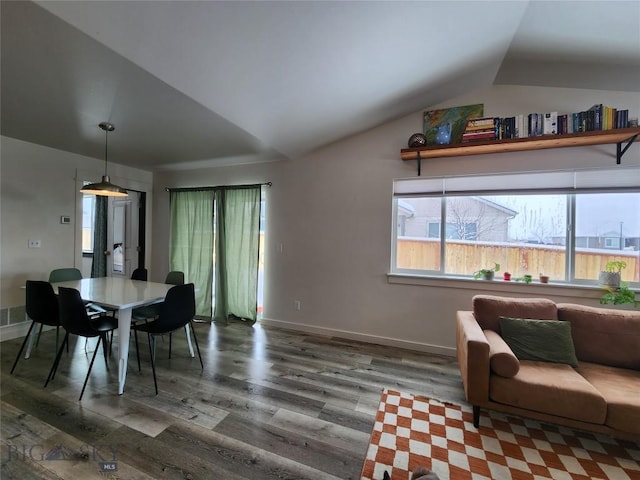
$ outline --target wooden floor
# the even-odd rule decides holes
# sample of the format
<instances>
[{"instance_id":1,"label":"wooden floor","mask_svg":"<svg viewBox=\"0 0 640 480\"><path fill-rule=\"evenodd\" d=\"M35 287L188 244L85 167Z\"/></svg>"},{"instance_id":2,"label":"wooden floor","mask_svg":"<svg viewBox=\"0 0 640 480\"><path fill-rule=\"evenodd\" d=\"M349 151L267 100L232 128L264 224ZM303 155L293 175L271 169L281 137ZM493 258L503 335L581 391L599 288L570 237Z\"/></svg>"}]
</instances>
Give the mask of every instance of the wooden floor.
<instances>
[{"instance_id":1,"label":"wooden floor","mask_svg":"<svg viewBox=\"0 0 640 480\"><path fill-rule=\"evenodd\" d=\"M2 456L1 479L181 479L262 480L277 479L342 480L359 478L382 388L387 387L464 404L460 375L452 358L338 339L301 334L237 322L224 327L200 322L195 327L201 347L204 365L189 357L184 334L174 334L172 359L168 359L168 337L157 345L159 395L155 396L147 341L141 344L142 371L138 373L132 341L125 394L117 396L117 350L108 372L100 350L82 402L77 401L95 342L91 340L85 349L85 339L72 342L70 353L64 356L54 381L44 390L43 385L55 353L55 331L45 332L29 361L21 359L13 375L8 375L22 339L1 343L1 422ZM118 471L100 472L115 466Z\"/></svg>"}]
</instances>

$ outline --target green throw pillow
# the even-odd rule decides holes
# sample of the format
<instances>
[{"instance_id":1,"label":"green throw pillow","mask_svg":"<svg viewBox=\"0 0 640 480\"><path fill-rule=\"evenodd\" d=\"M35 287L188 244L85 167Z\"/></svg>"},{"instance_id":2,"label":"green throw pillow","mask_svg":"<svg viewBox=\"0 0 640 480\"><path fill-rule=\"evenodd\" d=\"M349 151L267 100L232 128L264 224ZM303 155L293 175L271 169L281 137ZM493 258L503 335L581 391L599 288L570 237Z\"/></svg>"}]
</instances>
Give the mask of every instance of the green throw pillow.
<instances>
[{"instance_id":1,"label":"green throw pillow","mask_svg":"<svg viewBox=\"0 0 640 480\"><path fill-rule=\"evenodd\" d=\"M566 321L523 319L504 317L500 317L501 334L504 340L518 359L523 360L543 361L567 364L577 368L578 363L571 334L571 323Z\"/></svg>"}]
</instances>

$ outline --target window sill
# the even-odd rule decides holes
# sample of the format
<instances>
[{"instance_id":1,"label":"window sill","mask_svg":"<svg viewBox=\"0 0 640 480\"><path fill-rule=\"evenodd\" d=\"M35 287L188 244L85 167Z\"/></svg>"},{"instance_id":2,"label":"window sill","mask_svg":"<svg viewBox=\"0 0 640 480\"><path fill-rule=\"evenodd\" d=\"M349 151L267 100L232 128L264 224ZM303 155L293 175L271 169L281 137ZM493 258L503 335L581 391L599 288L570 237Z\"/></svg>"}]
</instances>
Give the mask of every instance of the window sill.
<instances>
[{"instance_id":1,"label":"window sill","mask_svg":"<svg viewBox=\"0 0 640 480\"><path fill-rule=\"evenodd\" d=\"M583 285L551 282L547 284L542 284L537 281L527 284L521 282L498 280L489 281L472 279L467 277L435 276L400 273L387 273L388 283L407 285L452 288L497 294L509 293L523 295L554 296L567 298L599 300L604 292L602 288L596 285Z\"/></svg>"}]
</instances>

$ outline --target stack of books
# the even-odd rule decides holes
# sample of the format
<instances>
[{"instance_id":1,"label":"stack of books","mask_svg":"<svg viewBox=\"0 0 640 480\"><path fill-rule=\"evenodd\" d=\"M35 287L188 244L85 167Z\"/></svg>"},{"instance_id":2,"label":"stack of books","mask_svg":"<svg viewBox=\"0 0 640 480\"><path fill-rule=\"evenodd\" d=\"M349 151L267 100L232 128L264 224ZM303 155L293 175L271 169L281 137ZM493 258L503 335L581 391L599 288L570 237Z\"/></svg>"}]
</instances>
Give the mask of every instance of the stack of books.
<instances>
[{"instance_id":1,"label":"stack of books","mask_svg":"<svg viewBox=\"0 0 640 480\"><path fill-rule=\"evenodd\" d=\"M501 140L508 139L516 138L516 117L496 117L496 138Z\"/></svg>"},{"instance_id":2,"label":"stack of books","mask_svg":"<svg viewBox=\"0 0 640 480\"><path fill-rule=\"evenodd\" d=\"M587 112L588 119L586 131L591 131L587 128L591 127L594 130L607 130L627 127L629 122L628 115L628 109L619 109L601 104L596 104L590 108Z\"/></svg>"},{"instance_id":3,"label":"stack of books","mask_svg":"<svg viewBox=\"0 0 640 480\"><path fill-rule=\"evenodd\" d=\"M528 114L526 127L522 130L523 134L518 137L519 138L530 136L553 135L558 134L558 112L550 112L548 113L532 113Z\"/></svg>"},{"instance_id":4,"label":"stack of books","mask_svg":"<svg viewBox=\"0 0 640 480\"><path fill-rule=\"evenodd\" d=\"M479 118L473 118L468 120L462 138L463 143L482 140L492 140L496 139L496 119L493 117L483 117Z\"/></svg>"},{"instance_id":5,"label":"stack of books","mask_svg":"<svg viewBox=\"0 0 640 480\"><path fill-rule=\"evenodd\" d=\"M559 117L559 133L573 133L595 131L608 130L622 128L627 128L629 123L628 109L618 109L601 104L596 104L587 110L565 115Z\"/></svg>"}]
</instances>

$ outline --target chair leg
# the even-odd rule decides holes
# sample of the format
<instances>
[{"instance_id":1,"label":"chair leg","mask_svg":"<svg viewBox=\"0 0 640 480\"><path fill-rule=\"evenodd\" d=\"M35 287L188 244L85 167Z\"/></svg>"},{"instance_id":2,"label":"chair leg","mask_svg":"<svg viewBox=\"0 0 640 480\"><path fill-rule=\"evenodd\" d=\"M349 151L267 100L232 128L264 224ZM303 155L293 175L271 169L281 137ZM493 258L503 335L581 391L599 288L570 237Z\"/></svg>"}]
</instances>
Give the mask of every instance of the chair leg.
<instances>
[{"instance_id":1,"label":"chair leg","mask_svg":"<svg viewBox=\"0 0 640 480\"><path fill-rule=\"evenodd\" d=\"M79 399L81 402L92 368L99 348L101 341L103 344L103 349L105 352L105 360L106 358L106 348L104 342L106 342L106 334L104 333L98 337L98 342L94 351L89 367L87 374L85 378Z\"/></svg>"},{"instance_id":2,"label":"chair leg","mask_svg":"<svg viewBox=\"0 0 640 480\"><path fill-rule=\"evenodd\" d=\"M10 374L13 374L19 359L23 351L26 344L29 339L35 324L33 320L28 331L27 335L26 335L18 353L15 359L14 363L10 372Z\"/></svg>"},{"instance_id":3,"label":"chair leg","mask_svg":"<svg viewBox=\"0 0 640 480\"><path fill-rule=\"evenodd\" d=\"M169 333L169 357L167 358L171 359L172 351L172 333Z\"/></svg>"},{"instance_id":4,"label":"chair leg","mask_svg":"<svg viewBox=\"0 0 640 480\"><path fill-rule=\"evenodd\" d=\"M194 340L198 354L199 360L200 360L201 368L204 369L202 359L196 334L195 329L193 325L193 321L191 321L190 324L190 329L193 335Z\"/></svg>"},{"instance_id":5,"label":"chair leg","mask_svg":"<svg viewBox=\"0 0 640 480\"><path fill-rule=\"evenodd\" d=\"M103 352L105 360L105 364L107 365L107 370L108 368L108 358L111 354L111 346L113 341L112 336L111 337L111 341L109 341L108 333L105 333L103 339L101 334L100 338L102 338L103 344ZM99 344L96 345L96 351L98 348ZM113 331L111 331L111 335L112 335L113 335Z\"/></svg>"},{"instance_id":6,"label":"chair leg","mask_svg":"<svg viewBox=\"0 0 640 480\"><path fill-rule=\"evenodd\" d=\"M59 363L65 346L68 342L69 333L67 332L64 337L63 342L59 349L51 369L44 385L44 388L46 388L50 380L53 380Z\"/></svg>"},{"instance_id":7,"label":"chair leg","mask_svg":"<svg viewBox=\"0 0 640 480\"><path fill-rule=\"evenodd\" d=\"M155 390L156 395L158 394L157 381L156 376L154 352L155 346L155 337L149 334L148 333L148 337L151 359L151 360L153 375ZM154 345L151 344L153 343Z\"/></svg>"},{"instance_id":8,"label":"chair leg","mask_svg":"<svg viewBox=\"0 0 640 480\"><path fill-rule=\"evenodd\" d=\"M134 334L136 349L137 360L139 372L141 371L140 356L139 348L138 335L137 330L134 329Z\"/></svg>"},{"instance_id":9,"label":"chair leg","mask_svg":"<svg viewBox=\"0 0 640 480\"><path fill-rule=\"evenodd\" d=\"M58 350L59 342L59 326L57 326L56 329L56 345L55 349L56 351ZM68 344L67 347L68 349ZM68 350L67 351L68 353Z\"/></svg>"},{"instance_id":10,"label":"chair leg","mask_svg":"<svg viewBox=\"0 0 640 480\"><path fill-rule=\"evenodd\" d=\"M56 348L57 350L58 340L59 330L60 326L56 327ZM69 352L69 342L67 342L66 349L67 355Z\"/></svg>"},{"instance_id":11,"label":"chair leg","mask_svg":"<svg viewBox=\"0 0 640 480\"><path fill-rule=\"evenodd\" d=\"M35 346L37 348L39 344L40 337L43 329L44 324L41 323L40 326L36 339ZM57 350L57 344L56 346L56 352Z\"/></svg>"},{"instance_id":12,"label":"chair leg","mask_svg":"<svg viewBox=\"0 0 640 480\"><path fill-rule=\"evenodd\" d=\"M68 351L70 341L69 340L68 335L70 334L66 333L65 335L65 339L64 339L63 338L63 343L59 351L62 352L64 344L64 342L66 339L66 347ZM60 364L61 356L58 358L57 362L55 365L55 369L53 370L53 374L51 378L52 381L55 377L55 373L56 374Z\"/></svg>"},{"instance_id":13,"label":"chair leg","mask_svg":"<svg viewBox=\"0 0 640 480\"><path fill-rule=\"evenodd\" d=\"M110 357L111 351L111 345L113 341L109 342L108 341L108 333L104 333L104 334L105 335L101 336L102 340L103 352L105 358L105 362L106 370L109 371L109 364L108 357ZM109 351L109 355L107 355L107 347ZM99 343L96 346L96 350L98 349ZM108 347L106 346L109 345Z\"/></svg>"}]
</instances>

